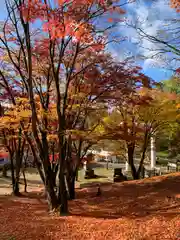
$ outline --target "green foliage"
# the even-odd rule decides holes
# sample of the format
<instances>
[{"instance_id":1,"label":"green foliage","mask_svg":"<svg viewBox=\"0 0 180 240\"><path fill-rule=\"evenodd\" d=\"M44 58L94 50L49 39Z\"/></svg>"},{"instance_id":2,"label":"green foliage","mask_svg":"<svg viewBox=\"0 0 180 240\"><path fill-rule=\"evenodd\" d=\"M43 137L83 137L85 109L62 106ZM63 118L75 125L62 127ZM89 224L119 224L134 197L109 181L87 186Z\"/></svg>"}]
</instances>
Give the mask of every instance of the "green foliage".
<instances>
[{"instance_id":1,"label":"green foliage","mask_svg":"<svg viewBox=\"0 0 180 240\"><path fill-rule=\"evenodd\" d=\"M173 76L172 78L168 80L164 80L162 83L163 90L167 91L168 92L175 93L179 95L180 93L180 79L177 77Z\"/></svg>"},{"instance_id":2,"label":"green foliage","mask_svg":"<svg viewBox=\"0 0 180 240\"><path fill-rule=\"evenodd\" d=\"M157 157L162 158L167 158L168 156L168 152L166 151L160 151L162 152L157 152Z\"/></svg>"}]
</instances>

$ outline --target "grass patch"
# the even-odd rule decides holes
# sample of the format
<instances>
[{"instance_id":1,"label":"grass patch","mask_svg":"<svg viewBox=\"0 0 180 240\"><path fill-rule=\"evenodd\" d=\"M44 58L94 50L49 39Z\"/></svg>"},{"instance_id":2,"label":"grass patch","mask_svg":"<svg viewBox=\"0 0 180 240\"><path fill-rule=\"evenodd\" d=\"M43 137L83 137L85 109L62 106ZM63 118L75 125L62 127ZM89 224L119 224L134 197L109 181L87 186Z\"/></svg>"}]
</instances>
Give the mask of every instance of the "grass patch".
<instances>
[{"instance_id":1,"label":"grass patch","mask_svg":"<svg viewBox=\"0 0 180 240\"><path fill-rule=\"evenodd\" d=\"M114 173L113 169L99 168L94 168L94 173L98 176L100 177L93 179L84 179L84 171L83 169L79 170L78 177L78 181L81 183L85 183L98 182L96 181L101 182L111 182L113 178L113 171Z\"/></svg>"},{"instance_id":2,"label":"grass patch","mask_svg":"<svg viewBox=\"0 0 180 240\"><path fill-rule=\"evenodd\" d=\"M169 161L170 160L162 159L158 159L157 161L157 165L163 166L167 166L167 165Z\"/></svg>"},{"instance_id":3,"label":"grass patch","mask_svg":"<svg viewBox=\"0 0 180 240\"><path fill-rule=\"evenodd\" d=\"M157 157L163 158L167 158L168 156L168 151L160 151L162 152L157 152Z\"/></svg>"}]
</instances>

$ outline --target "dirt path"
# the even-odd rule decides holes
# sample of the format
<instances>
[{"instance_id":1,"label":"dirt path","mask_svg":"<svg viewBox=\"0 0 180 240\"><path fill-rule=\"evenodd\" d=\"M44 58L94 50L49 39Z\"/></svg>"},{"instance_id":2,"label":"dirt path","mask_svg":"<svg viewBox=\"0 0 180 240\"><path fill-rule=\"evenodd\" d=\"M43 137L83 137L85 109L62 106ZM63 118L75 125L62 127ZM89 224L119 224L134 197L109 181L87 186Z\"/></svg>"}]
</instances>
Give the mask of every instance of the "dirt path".
<instances>
[{"instance_id":1,"label":"dirt path","mask_svg":"<svg viewBox=\"0 0 180 240\"><path fill-rule=\"evenodd\" d=\"M26 177L28 186L28 192L36 191L40 188L38 187L42 187L42 183L40 178L38 174L32 173L26 173ZM12 189L10 173L8 172L7 178L2 177L2 175L0 175L0 196L5 195L10 195L12 193ZM20 191L23 192L24 190L24 182L22 177L21 175L20 182Z\"/></svg>"}]
</instances>

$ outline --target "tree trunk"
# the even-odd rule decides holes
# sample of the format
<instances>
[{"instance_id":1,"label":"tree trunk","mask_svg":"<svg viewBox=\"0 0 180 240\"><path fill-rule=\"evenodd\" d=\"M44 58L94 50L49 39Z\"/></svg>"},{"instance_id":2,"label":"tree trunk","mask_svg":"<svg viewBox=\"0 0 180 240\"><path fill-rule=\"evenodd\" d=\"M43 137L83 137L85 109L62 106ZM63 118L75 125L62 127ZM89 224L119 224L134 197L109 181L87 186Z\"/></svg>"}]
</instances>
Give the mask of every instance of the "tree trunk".
<instances>
[{"instance_id":1,"label":"tree trunk","mask_svg":"<svg viewBox=\"0 0 180 240\"><path fill-rule=\"evenodd\" d=\"M57 186L56 183L56 175L54 171L53 173L52 180L54 188Z\"/></svg>"},{"instance_id":2,"label":"tree trunk","mask_svg":"<svg viewBox=\"0 0 180 240\"><path fill-rule=\"evenodd\" d=\"M13 160L13 156L10 156L11 166L11 176L12 186L12 190L14 194L15 184L15 180L14 167Z\"/></svg>"},{"instance_id":3,"label":"tree trunk","mask_svg":"<svg viewBox=\"0 0 180 240\"><path fill-rule=\"evenodd\" d=\"M31 148L31 150L33 154L34 160L34 162L36 165L42 181L44 185L45 189L45 192L47 199L50 212L58 207L58 202L57 197L54 190L54 180L53 173L51 169L50 163L48 157L48 151L47 147L45 147L43 148L47 150L46 157L47 157L46 162L45 161L42 165L42 160L39 160L39 155L38 157L37 152L32 143L31 139L26 135L27 140Z\"/></svg>"},{"instance_id":4,"label":"tree trunk","mask_svg":"<svg viewBox=\"0 0 180 240\"><path fill-rule=\"evenodd\" d=\"M145 151L143 151L143 152L140 163L137 173L138 179L142 178L141 177L142 172L143 170L143 166L145 155ZM143 173L143 175L144 175L144 174Z\"/></svg>"},{"instance_id":5,"label":"tree trunk","mask_svg":"<svg viewBox=\"0 0 180 240\"><path fill-rule=\"evenodd\" d=\"M43 161L43 165L45 176L45 186L49 208L50 211L56 209L58 206L57 195L56 197L54 182L54 175L53 170L51 166L51 164L49 160L49 150L47 138L47 133L45 132L41 132L42 139L43 151L42 157Z\"/></svg>"},{"instance_id":6,"label":"tree trunk","mask_svg":"<svg viewBox=\"0 0 180 240\"><path fill-rule=\"evenodd\" d=\"M62 134L58 136L59 140L59 162L58 169L59 167L58 177L59 181L58 190L58 200L60 204L60 215L63 216L68 214L68 198L67 189L65 181L65 171L66 171L68 175L68 167L66 163L68 162L66 162L68 159L68 148L66 140L64 137L64 134L60 133ZM63 117L63 119L63 125L65 122Z\"/></svg>"},{"instance_id":7,"label":"tree trunk","mask_svg":"<svg viewBox=\"0 0 180 240\"><path fill-rule=\"evenodd\" d=\"M45 178L43 170L41 166L41 163L39 161L35 161L38 159L34 160L37 167L37 169L39 173L41 179L44 185L45 185Z\"/></svg>"},{"instance_id":8,"label":"tree trunk","mask_svg":"<svg viewBox=\"0 0 180 240\"><path fill-rule=\"evenodd\" d=\"M19 188L19 180L17 179L15 179L15 183L13 189L13 193L15 196L19 196L20 195Z\"/></svg>"},{"instance_id":9,"label":"tree trunk","mask_svg":"<svg viewBox=\"0 0 180 240\"><path fill-rule=\"evenodd\" d=\"M45 182L45 187L47 198L49 209L51 211L55 209L57 209L58 205L57 197L54 190L54 186L52 178L51 179L49 172L47 175L46 173Z\"/></svg>"},{"instance_id":10,"label":"tree trunk","mask_svg":"<svg viewBox=\"0 0 180 240\"><path fill-rule=\"evenodd\" d=\"M25 140L22 140L22 129L20 126L19 131L18 137L19 137L17 145L17 149L15 153L15 158L16 160L15 165L16 175L15 180L15 184L13 190L14 195L18 196L19 194L20 196L19 187L20 171L22 165L22 161L24 152Z\"/></svg>"},{"instance_id":11,"label":"tree trunk","mask_svg":"<svg viewBox=\"0 0 180 240\"><path fill-rule=\"evenodd\" d=\"M75 178L77 182L78 180L78 166L76 169L76 177Z\"/></svg>"},{"instance_id":12,"label":"tree trunk","mask_svg":"<svg viewBox=\"0 0 180 240\"><path fill-rule=\"evenodd\" d=\"M25 169L23 167L22 171L24 182L24 191L26 194L27 190L27 182L25 174Z\"/></svg>"},{"instance_id":13,"label":"tree trunk","mask_svg":"<svg viewBox=\"0 0 180 240\"><path fill-rule=\"evenodd\" d=\"M137 173L136 168L134 164L134 154L135 144L133 143L129 143L131 144L127 144L128 152L128 162L130 166L131 170L131 173L134 180L139 179L139 175Z\"/></svg>"},{"instance_id":14,"label":"tree trunk","mask_svg":"<svg viewBox=\"0 0 180 240\"><path fill-rule=\"evenodd\" d=\"M75 199L75 185L76 175L76 171L72 172L71 172L67 179L68 186L69 196L69 200L71 200Z\"/></svg>"},{"instance_id":15,"label":"tree trunk","mask_svg":"<svg viewBox=\"0 0 180 240\"><path fill-rule=\"evenodd\" d=\"M67 185L69 196L68 195L69 199L70 200L75 199L75 183L76 179L78 176L78 172L79 160L77 163L73 163L72 154L71 141L68 146L68 156L66 162L67 160L66 169L67 173L66 175Z\"/></svg>"},{"instance_id":16,"label":"tree trunk","mask_svg":"<svg viewBox=\"0 0 180 240\"><path fill-rule=\"evenodd\" d=\"M106 166L107 171L109 167L109 162L107 158L106 160L107 161Z\"/></svg>"},{"instance_id":17,"label":"tree trunk","mask_svg":"<svg viewBox=\"0 0 180 240\"><path fill-rule=\"evenodd\" d=\"M134 180L138 180L140 177L136 170L135 166L134 165L133 163L131 166L130 164L131 170L131 172Z\"/></svg>"},{"instance_id":18,"label":"tree trunk","mask_svg":"<svg viewBox=\"0 0 180 240\"><path fill-rule=\"evenodd\" d=\"M52 166L53 176L52 175L53 179L54 187L57 187L56 180L57 175L58 171L58 164L54 164L53 168Z\"/></svg>"},{"instance_id":19,"label":"tree trunk","mask_svg":"<svg viewBox=\"0 0 180 240\"><path fill-rule=\"evenodd\" d=\"M16 196L20 195L19 188L19 178L20 170L19 172L16 168L16 172L15 183L13 191L14 195Z\"/></svg>"},{"instance_id":20,"label":"tree trunk","mask_svg":"<svg viewBox=\"0 0 180 240\"><path fill-rule=\"evenodd\" d=\"M68 214L68 207L67 192L65 181L64 170L62 173L60 170L59 177L59 185L58 194L58 198L60 205L60 215L63 216Z\"/></svg>"},{"instance_id":21,"label":"tree trunk","mask_svg":"<svg viewBox=\"0 0 180 240\"><path fill-rule=\"evenodd\" d=\"M5 164L3 167L2 174L3 172L3 177L5 177L6 179L7 175L7 169Z\"/></svg>"},{"instance_id":22,"label":"tree trunk","mask_svg":"<svg viewBox=\"0 0 180 240\"><path fill-rule=\"evenodd\" d=\"M47 185L45 191L46 189L46 193L49 209L49 211L53 211L53 210L57 209L58 205L57 198L55 194L54 189L51 188L50 185Z\"/></svg>"},{"instance_id":23,"label":"tree trunk","mask_svg":"<svg viewBox=\"0 0 180 240\"><path fill-rule=\"evenodd\" d=\"M42 169L42 165L40 161L39 160L37 153L37 151L34 146L31 140L27 134L25 132L25 135L26 139L30 146L32 154L33 154L34 159L33 163L33 165L34 163L37 168L42 181L45 186L45 178L44 173Z\"/></svg>"},{"instance_id":24,"label":"tree trunk","mask_svg":"<svg viewBox=\"0 0 180 240\"><path fill-rule=\"evenodd\" d=\"M22 159L19 153L16 153L16 171L15 184L13 190L13 192L15 196L19 196L20 194L19 184L20 172L22 161Z\"/></svg>"},{"instance_id":25,"label":"tree trunk","mask_svg":"<svg viewBox=\"0 0 180 240\"><path fill-rule=\"evenodd\" d=\"M47 166L45 165L43 166L44 170L42 168L41 164L36 157L36 155L34 155L34 159L39 173L42 181L45 187L45 194L47 198L49 209L49 211L53 211L51 210L57 209L58 205L58 202L56 194L54 190L55 185L53 172L52 172L50 164Z\"/></svg>"},{"instance_id":26,"label":"tree trunk","mask_svg":"<svg viewBox=\"0 0 180 240\"><path fill-rule=\"evenodd\" d=\"M43 171L41 162L38 160L38 157L34 148L33 149L33 145L32 144L31 149L33 154L34 160L34 162L36 166L42 181L45 186L45 179L44 172Z\"/></svg>"},{"instance_id":27,"label":"tree trunk","mask_svg":"<svg viewBox=\"0 0 180 240\"><path fill-rule=\"evenodd\" d=\"M149 138L148 131L146 131L144 138L144 143L142 149L142 153L140 162L139 167L137 173L138 178L142 177L141 176L141 174L143 170L143 166L146 152L148 144Z\"/></svg>"}]
</instances>

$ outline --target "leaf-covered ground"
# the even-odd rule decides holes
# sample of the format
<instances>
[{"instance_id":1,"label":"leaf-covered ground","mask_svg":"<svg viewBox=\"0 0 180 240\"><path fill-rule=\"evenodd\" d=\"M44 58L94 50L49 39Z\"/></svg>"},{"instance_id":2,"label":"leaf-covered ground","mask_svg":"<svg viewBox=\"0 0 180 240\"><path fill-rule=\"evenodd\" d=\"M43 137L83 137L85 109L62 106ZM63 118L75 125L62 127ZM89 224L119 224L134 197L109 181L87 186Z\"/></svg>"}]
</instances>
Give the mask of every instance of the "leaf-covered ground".
<instances>
[{"instance_id":1,"label":"leaf-covered ground","mask_svg":"<svg viewBox=\"0 0 180 240\"><path fill-rule=\"evenodd\" d=\"M70 216L66 217L61 217L49 215L47 211L47 204L44 200L40 192L32 192L25 196L20 198L8 197L0 197L0 240L14 239L21 240L38 240L42 239L53 240L73 240L77 239L98 240L157 240L162 239L176 240L180 239L180 173L163 176L144 180L127 182L116 184L101 184L102 193L102 197L96 197L97 186L94 186L77 190L77 199L70 203Z\"/></svg>"}]
</instances>

